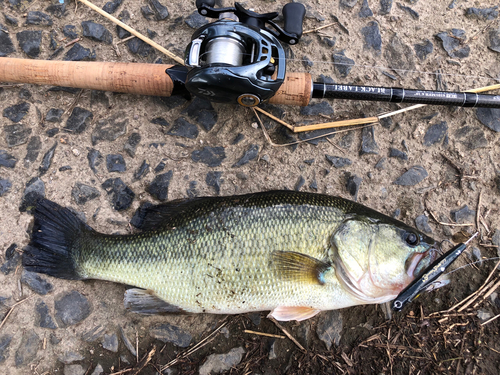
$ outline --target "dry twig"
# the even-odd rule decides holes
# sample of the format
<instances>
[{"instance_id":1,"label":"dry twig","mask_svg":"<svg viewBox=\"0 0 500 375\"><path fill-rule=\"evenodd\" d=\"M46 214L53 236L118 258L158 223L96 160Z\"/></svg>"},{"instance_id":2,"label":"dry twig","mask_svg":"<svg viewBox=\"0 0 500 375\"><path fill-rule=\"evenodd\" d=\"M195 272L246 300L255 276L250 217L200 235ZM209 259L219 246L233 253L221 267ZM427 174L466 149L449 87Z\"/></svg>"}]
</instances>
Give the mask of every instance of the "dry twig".
<instances>
[{"instance_id":1,"label":"dry twig","mask_svg":"<svg viewBox=\"0 0 500 375\"><path fill-rule=\"evenodd\" d=\"M307 352L305 348L288 332L285 328L272 317L268 317L268 319L272 321L291 341L303 352L305 353Z\"/></svg>"}]
</instances>

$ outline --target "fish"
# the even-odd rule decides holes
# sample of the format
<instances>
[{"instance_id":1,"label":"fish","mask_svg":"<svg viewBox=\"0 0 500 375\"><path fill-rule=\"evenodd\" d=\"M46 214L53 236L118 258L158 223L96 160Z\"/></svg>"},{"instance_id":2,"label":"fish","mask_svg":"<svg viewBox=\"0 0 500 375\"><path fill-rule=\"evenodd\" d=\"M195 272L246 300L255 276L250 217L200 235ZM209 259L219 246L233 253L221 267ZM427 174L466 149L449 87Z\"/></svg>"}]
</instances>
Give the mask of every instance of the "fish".
<instances>
[{"instance_id":1,"label":"fish","mask_svg":"<svg viewBox=\"0 0 500 375\"><path fill-rule=\"evenodd\" d=\"M203 197L172 201L162 204L141 206L134 221L141 232L123 235L100 233L79 219L75 213L43 197L36 205L31 238L23 253L23 265L26 270L72 280L100 279L133 286L125 292L124 303L128 310L142 314L187 313L237 314L259 311L270 311L269 316L281 321L305 320L323 311L365 304L385 303L392 300L436 259L437 253L433 239L402 222L355 202L339 197L313 193L277 190L273 191L222 197Z\"/></svg>"}]
</instances>

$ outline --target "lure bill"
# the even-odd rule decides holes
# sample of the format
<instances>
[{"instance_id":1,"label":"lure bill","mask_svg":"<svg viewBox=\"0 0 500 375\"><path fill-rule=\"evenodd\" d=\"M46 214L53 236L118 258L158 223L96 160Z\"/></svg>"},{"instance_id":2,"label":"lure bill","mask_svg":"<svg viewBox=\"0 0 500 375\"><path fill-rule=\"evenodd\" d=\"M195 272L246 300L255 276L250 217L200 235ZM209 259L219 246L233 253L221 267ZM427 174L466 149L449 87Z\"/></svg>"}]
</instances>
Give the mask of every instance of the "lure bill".
<instances>
[{"instance_id":1,"label":"lure bill","mask_svg":"<svg viewBox=\"0 0 500 375\"><path fill-rule=\"evenodd\" d=\"M443 255L427 268L421 276L416 279L398 295L396 299L392 303L391 307L393 311L401 311L404 306L411 302L420 295L420 293L428 288L438 277L442 275L445 271L462 253L466 249L468 244L477 236L478 232L477 232L469 238L465 243L458 244Z\"/></svg>"}]
</instances>

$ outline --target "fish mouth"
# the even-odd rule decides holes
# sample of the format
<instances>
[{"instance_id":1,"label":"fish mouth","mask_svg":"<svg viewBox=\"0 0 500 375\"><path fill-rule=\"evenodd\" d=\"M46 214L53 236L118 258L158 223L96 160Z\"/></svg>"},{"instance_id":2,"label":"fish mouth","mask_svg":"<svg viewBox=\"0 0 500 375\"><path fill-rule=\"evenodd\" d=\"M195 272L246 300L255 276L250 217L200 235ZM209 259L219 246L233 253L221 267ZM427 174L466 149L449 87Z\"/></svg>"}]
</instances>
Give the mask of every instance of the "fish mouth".
<instances>
[{"instance_id":1,"label":"fish mouth","mask_svg":"<svg viewBox=\"0 0 500 375\"><path fill-rule=\"evenodd\" d=\"M407 260L407 271L406 269L407 274L410 278L415 279L419 277L437 258L440 251L436 248L431 248L426 251L421 253L415 253L410 256Z\"/></svg>"}]
</instances>

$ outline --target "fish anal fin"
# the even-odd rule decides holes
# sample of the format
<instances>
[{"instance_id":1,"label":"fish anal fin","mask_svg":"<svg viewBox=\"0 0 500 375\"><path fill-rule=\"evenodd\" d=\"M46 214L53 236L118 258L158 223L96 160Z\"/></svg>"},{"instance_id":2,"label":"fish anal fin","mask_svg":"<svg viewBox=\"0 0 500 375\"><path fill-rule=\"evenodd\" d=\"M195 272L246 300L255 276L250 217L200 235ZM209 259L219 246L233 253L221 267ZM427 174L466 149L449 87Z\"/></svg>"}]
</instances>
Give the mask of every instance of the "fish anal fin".
<instances>
[{"instance_id":1,"label":"fish anal fin","mask_svg":"<svg viewBox=\"0 0 500 375\"><path fill-rule=\"evenodd\" d=\"M278 276L290 281L301 282L324 285L323 275L325 271L331 267L329 264L302 253L287 251L273 251L272 262L277 271Z\"/></svg>"},{"instance_id":2,"label":"fish anal fin","mask_svg":"<svg viewBox=\"0 0 500 375\"><path fill-rule=\"evenodd\" d=\"M184 312L182 309L163 300L156 296L154 291L142 289L135 288L126 290L124 297L124 304L126 309L135 313L147 315L169 313L175 313Z\"/></svg>"},{"instance_id":3,"label":"fish anal fin","mask_svg":"<svg viewBox=\"0 0 500 375\"><path fill-rule=\"evenodd\" d=\"M318 314L321 310L308 307L298 306L279 306L272 310L267 317L271 317L279 321L292 321L290 320L302 321L313 317Z\"/></svg>"}]
</instances>

